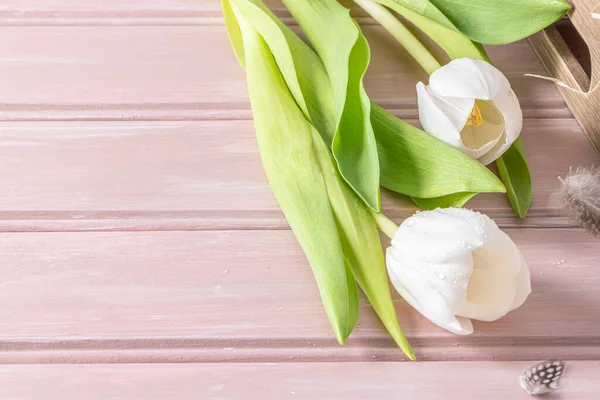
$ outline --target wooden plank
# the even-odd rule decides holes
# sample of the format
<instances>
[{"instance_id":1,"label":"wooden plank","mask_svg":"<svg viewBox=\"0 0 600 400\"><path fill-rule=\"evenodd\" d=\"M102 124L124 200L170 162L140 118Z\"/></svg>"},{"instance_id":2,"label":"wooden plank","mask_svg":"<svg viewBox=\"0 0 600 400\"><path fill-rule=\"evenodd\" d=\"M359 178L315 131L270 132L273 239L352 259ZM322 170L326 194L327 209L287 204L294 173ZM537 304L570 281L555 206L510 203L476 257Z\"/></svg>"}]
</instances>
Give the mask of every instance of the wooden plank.
<instances>
[{"instance_id":1,"label":"wooden plank","mask_svg":"<svg viewBox=\"0 0 600 400\"><path fill-rule=\"evenodd\" d=\"M67 11L78 11L93 12L102 15L108 12L115 13L122 11L135 11L139 12L148 11L157 11L161 12L178 11L195 12L193 11L212 12L221 12L220 0L203 0L199 1L181 0L132 0L127 2L123 2L118 0L90 0L83 2L75 0L1 0L0 5L1 15L11 15L10 12L18 16L27 15L28 13L46 11L50 12L50 16L56 13ZM282 9L283 6L280 0L263 0L267 5L275 9Z\"/></svg>"},{"instance_id":2,"label":"wooden plank","mask_svg":"<svg viewBox=\"0 0 600 400\"><path fill-rule=\"evenodd\" d=\"M191 219L195 212L214 212L223 217L225 211L231 212L230 218L251 218L252 214L239 214L246 209L266 213L279 219L278 225L285 224L262 169L251 121L233 121L226 123L215 121L181 122L25 123L3 123L0 133L0 179L5 194L0 197L0 221L60 219L83 223L87 219L109 219L119 217L94 213L98 210L121 212L187 211ZM570 166L594 164L596 157L574 120L527 120L523 134L534 182L532 218L558 215L548 198L558 183L557 176L566 174ZM504 194L479 195L468 204L502 218L512 213ZM387 191L384 195L384 208L393 215L401 217L415 210L408 201ZM174 218L172 213L161 218ZM55 211L66 212L62 214L51 214ZM7 224L0 229L11 229Z\"/></svg>"},{"instance_id":3,"label":"wooden plank","mask_svg":"<svg viewBox=\"0 0 600 400\"><path fill-rule=\"evenodd\" d=\"M34 120L45 119L213 119L250 118L244 74L234 57L223 26L157 26L145 28L121 26L109 27L28 27L0 27L0 119ZM364 30L371 43L374 59L367 78L367 88L373 100L400 113L404 117L417 118L415 84L418 79L426 79L425 75L391 37L378 26L367 26ZM554 87L523 76L524 73L544 73L542 68L526 41L507 46L496 46L489 49L492 60L511 80L528 117L569 117L570 113L564 110L564 102Z\"/></svg>"},{"instance_id":4,"label":"wooden plank","mask_svg":"<svg viewBox=\"0 0 600 400\"><path fill-rule=\"evenodd\" d=\"M552 78L556 78L569 88L559 87L560 92L574 114L596 151L600 156L600 118L597 111L600 107L600 91L596 90L600 84L600 21L592 18L594 9L598 6L597 0L573 0L573 9L569 14L569 19L587 46L585 50L589 55L590 69L590 77L586 72L557 29L552 27L538 33L529 39L548 73Z\"/></svg>"},{"instance_id":5,"label":"wooden plank","mask_svg":"<svg viewBox=\"0 0 600 400\"><path fill-rule=\"evenodd\" d=\"M0 264L3 268L0 290L0 362L115 362L236 360L351 360L376 358L398 360L403 357L384 331L367 302L361 299L361 315L357 328L345 348L336 345L323 311L310 269L290 230L270 231L51 233L0 234ZM600 282L596 264L600 256L600 247L594 238L579 229L510 229L506 230L520 247L531 268L534 292L524 307L495 323L475 323L476 334L469 337L457 337L433 325L395 296L399 318L420 359L502 359L550 357L587 359L600 358L599 316Z\"/></svg>"},{"instance_id":6,"label":"wooden plank","mask_svg":"<svg viewBox=\"0 0 600 400\"><path fill-rule=\"evenodd\" d=\"M512 399L531 399L519 386L518 378L522 369L531 363L519 362L417 363L324 363L272 364L204 364L120 365L48 365L0 366L0 389L7 400L24 400L49 399L77 400L84 398L91 400L144 399L192 399L221 400L254 398L267 400L294 399L309 399L332 400L342 398L352 400L372 399L393 400L409 395L411 400L458 399L462 398L499 400ZM594 400L600 397L599 363L595 361L585 362L568 362L561 389L551 395L552 399Z\"/></svg>"}]
</instances>

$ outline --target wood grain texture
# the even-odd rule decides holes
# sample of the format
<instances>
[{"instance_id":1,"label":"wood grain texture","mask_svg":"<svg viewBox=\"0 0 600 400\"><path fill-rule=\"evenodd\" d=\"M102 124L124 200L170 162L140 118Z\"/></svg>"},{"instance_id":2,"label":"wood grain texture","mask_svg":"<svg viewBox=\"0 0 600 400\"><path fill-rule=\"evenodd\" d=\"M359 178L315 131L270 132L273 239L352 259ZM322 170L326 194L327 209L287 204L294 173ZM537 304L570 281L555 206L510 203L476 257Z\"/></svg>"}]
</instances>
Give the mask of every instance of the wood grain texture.
<instances>
[{"instance_id":1,"label":"wood grain texture","mask_svg":"<svg viewBox=\"0 0 600 400\"><path fill-rule=\"evenodd\" d=\"M81 11L101 13L110 13L122 11L139 12L153 10L161 12L176 11L184 11L188 13L195 11L200 12L221 13L220 0L131 0L127 2L123 2L119 0L88 0L84 2L73 0L0 0L0 9L3 13L2 16L11 15L20 15L35 12L46 11L50 13L58 13L66 11ZM265 4L276 10L282 10L284 7L280 0L264 0Z\"/></svg>"},{"instance_id":2,"label":"wood grain texture","mask_svg":"<svg viewBox=\"0 0 600 400\"><path fill-rule=\"evenodd\" d=\"M263 231L56 233L1 234L3 277L0 287L0 320L11 322L0 326L0 362L114 362L185 359L194 360L252 360L279 361L296 358L306 360L324 359L353 360L374 356L397 361L403 357L381 326L368 303L362 298L359 325L344 348L336 344L322 310L316 286L303 254L290 231ZM419 359L567 358L600 358L599 318L600 280L595 263L600 257L600 247L594 238L579 229L511 229L507 231L520 247L532 270L533 293L525 306L494 323L475 323L476 334L470 337L457 337L433 325L409 307L395 294L398 315L404 330L415 346Z\"/></svg>"},{"instance_id":3,"label":"wood grain texture","mask_svg":"<svg viewBox=\"0 0 600 400\"><path fill-rule=\"evenodd\" d=\"M587 45L590 57L591 67L591 77L586 73L555 27L551 27L531 37L530 40L532 45L550 76L558 79L575 91L559 86L559 90L577 119L596 151L600 156L600 117L597 112L600 107L600 90L595 90L600 83L600 20L593 18L592 12L598 5L598 0L573 0L574 9L569 13L569 18Z\"/></svg>"},{"instance_id":4,"label":"wood grain texture","mask_svg":"<svg viewBox=\"0 0 600 400\"><path fill-rule=\"evenodd\" d=\"M524 139L535 188L530 218L517 221L503 195L480 195L468 205L492 215L520 247L531 268L534 292L524 307L494 323L475 323L475 335L459 338L433 325L394 294L399 319L422 363L406 363L362 295L358 327L344 348L334 341L310 269L269 188L257 152L243 72L230 49L217 0L0 0L0 302L0 398L5 399L274 399L397 399L431 400L451 397L505 399L530 398L518 387L517 376L529 361L554 357L572 361L564 386L554 398L585 400L599 398L600 324L599 243L561 216L549 196L570 166L593 163L598 159L555 87L522 75L545 73L527 41L488 48L491 59L509 78L520 99L525 115ZM417 125L415 82L427 78L388 34L362 13L354 11L371 45L373 57L366 84L370 97L394 113ZM405 198L386 192L383 196L384 209L398 222L415 210ZM279 0L266 0L278 16L298 30Z\"/></svg>"},{"instance_id":5,"label":"wood grain texture","mask_svg":"<svg viewBox=\"0 0 600 400\"><path fill-rule=\"evenodd\" d=\"M0 389L5 400L36 400L49 399L77 400L83 397L90 400L142 399L146 400L189 399L221 400L250 399L279 400L283 399L356 400L368 399L393 400L404 397L413 400L433 400L464 397L467 392L470 399L525 400L531 398L519 387L518 376L527 363L519 362L467 362L461 363L318 363L268 364L219 364L107 365L69 366L61 365L0 366ZM563 380L563 387L549 398L569 400L594 400L600 397L600 364L596 362L569 362Z\"/></svg>"},{"instance_id":6,"label":"wood grain texture","mask_svg":"<svg viewBox=\"0 0 600 400\"><path fill-rule=\"evenodd\" d=\"M8 221L25 220L23 211L37 211L30 218L36 220L67 219L71 225L83 222L87 219L103 219L95 210L111 212L150 212L186 211L188 217L225 217L227 212L235 212L231 219L256 219L259 212L264 217L278 217L280 225L285 223L263 172L251 121L187 121L183 122L110 122L77 124L69 123L3 124L0 133L0 176L5 195L0 197L0 219ZM520 222L526 224L538 217L543 218L560 215L550 200L550 195L557 188L558 176L564 176L571 166L594 163L596 156L573 120L527 120L523 134L534 184L532 219ZM504 194L484 194L473 199L468 205L499 217L510 217L512 213ZM415 211L409 201L387 191L384 196L384 208L394 216L403 217ZM156 218L173 218L173 214L155 214ZM119 215L109 215L105 213L106 219L116 219ZM244 213L253 210L255 214Z\"/></svg>"},{"instance_id":7,"label":"wood grain texture","mask_svg":"<svg viewBox=\"0 0 600 400\"><path fill-rule=\"evenodd\" d=\"M194 119L251 119L243 70L236 62L223 26L156 26L151 29L117 26L109 28L85 27L0 27L0 118L7 120L29 121L34 120L69 120ZM367 26L364 30L370 42L375 60L369 70L366 83L368 92L372 99L405 118L417 118L415 82L427 77L390 36L377 26ZM490 58L510 78L527 117L571 117L555 87L522 75L526 73L543 73L543 69L526 41L506 47L490 47Z\"/></svg>"}]
</instances>

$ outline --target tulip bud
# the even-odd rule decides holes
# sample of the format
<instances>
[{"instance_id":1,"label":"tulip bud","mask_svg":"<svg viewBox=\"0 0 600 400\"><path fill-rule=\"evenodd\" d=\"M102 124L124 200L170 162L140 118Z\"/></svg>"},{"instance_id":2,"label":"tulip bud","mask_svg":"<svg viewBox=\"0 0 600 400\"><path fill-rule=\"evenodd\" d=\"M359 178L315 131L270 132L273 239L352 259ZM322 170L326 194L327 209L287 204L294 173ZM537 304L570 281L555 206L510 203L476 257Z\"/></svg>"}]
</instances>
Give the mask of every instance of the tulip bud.
<instances>
[{"instance_id":1,"label":"tulip bud","mask_svg":"<svg viewBox=\"0 0 600 400\"><path fill-rule=\"evenodd\" d=\"M531 292L529 269L517 246L489 217L466 209L448 208L419 213L405 220L394 235L391 246L387 251L387 266L391 281L398 292L407 302L435 324L456 334L464 335L473 333L471 319L494 321L522 305Z\"/></svg>"},{"instance_id":2,"label":"tulip bud","mask_svg":"<svg viewBox=\"0 0 600 400\"><path fill-rule=\"evenodd\" d=\"M523 123L523 117L519 102L506 77L492 65L484 61L467 58L462 58L454 60L432 73L427 87L420 81L417 85L419 115L420 121L425 131L457 148L486 165L494 161L504 154L520 135Z\"/></svg>"}]
</instances>

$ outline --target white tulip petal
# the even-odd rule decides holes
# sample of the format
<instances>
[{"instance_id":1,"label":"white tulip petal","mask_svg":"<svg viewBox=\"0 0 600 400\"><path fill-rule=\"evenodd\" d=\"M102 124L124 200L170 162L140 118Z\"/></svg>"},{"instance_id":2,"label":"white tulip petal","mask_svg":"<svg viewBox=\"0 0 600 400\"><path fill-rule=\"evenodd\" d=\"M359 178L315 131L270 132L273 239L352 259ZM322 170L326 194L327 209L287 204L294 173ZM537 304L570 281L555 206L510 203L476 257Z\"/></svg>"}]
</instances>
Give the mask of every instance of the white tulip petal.
<instances>
[{"instance_id":1,"label":"white tulip petal","mask_svg":"<svg viewBox=\"0 0 600 400\"><path fill-rule=\"evenodd\" d=\"M393 285L400 295L413 307L432 322L439 326L456 334L463 335L472 334L473 328L470 320L464 318L460 318L455 317L454 313L448 306L444 298L431 283L428 278L419 271L405 265L401 256L396 255L393 247L387 250L386 258L390 279Z\"/></svg>"},{"instance_id":2,"label":"white tulip petal","mask_svg":"<svg viewBox=\"0 0 600 400\"><path fill-rule=\"evenodd\" d=\"M476 159L480 158L494 148L503 136L505 128L504 118L496 106L490 101L476 100L475 103L480 111L482 118L482 122L478 125L473 124L465 126L461 132L461 139L464 145L469 148L474 152L471 156Z\"/></svg>"},{"instance_id":3,"label":"white tulip petal","mask_svg":"<svg viewBox=\"0 0 600 400\"><path fill-rule=\"evenodd\" d=\"M424 130L430 134L460 150L475 159L486 165L494 161L508 150L521 133L523 122L522 112L519 102L506 77L497 69L485 61L466 58L454 60L437 70L431 75L429 87L420 82L417 86L419 109L419 117ZM477 109L472 106L476 104L480 106L481 116L478 121ZM475 122L467 124L470 118Z\"/></svg>"},{"instance_id":4,"label":"white tulip petal","mask_svg":"<svg viewBox=\"0 0 600 400\"><path fill-rule=\"evenodd\" d=\"M519 101L513 89L502 93L494 99L494 103L504 117L505 123L505 132L503 136L498 142L495 147L490 150L484 155L478 158L480 162L486 165L494 161L506 152L515 141L517 140L521 133L523 125L523 116Z\"/></svg>"},{"instance_id":5,"label":"white tulip petal","mask_svg":"<svg viewBox=\"0 0 600 400\"><path fill-rule=\"evenodd\" d=\"M515 297L509 311L512 311L522 306L532 291L531 287L530 272L527 264L523 257L521 257L521 267L519 273L516 277L516 292Z\"/></svg>"},{"instance_id":6,"label":"white tulip petal","mask_svg":"<svg viewBox=\"0 0 600 400\"><path fill-rule=\"evenodd\" d=\"M507 140L506 132L503 132L502 136L499 139L497 143L484 154L476 158L479 162L486 166L495 161L507 150L508 150L509 146L506 146Z\"/></svg>"},{"instance_id":7,"label":"white tulip petal","mask_svg":"<svg viewBox=\"0 0 600 400\"><path fill-rule=\"evenodd\" d=\"M502 272L485 263L484 260L489 260L489 254L482 257L478 256L481 250L474 252L474 269L468 284L467 295L467 300L457 314L464 317L477 319L484 321L493 321L502 317L509 311L515 297L516 287L514 276L508 276Z\"/></svg>"},{"instance_id":8,"label":"white tulip petal","mask_svg":"<svg viewBox=\"0 0 600 400\"><path fill-rule=\"evenodd\" d=\"M435 101L431 98L430 93L426 86L422 82L418 82L417 87L419 118L422 126L425 131L431 135L465 152L469 149L463 145L461 140L460 133L461 127L457 128L451 120L438 106ZM465 117L465 123L470 112L472 104Z\"/></svg>"},{"instance_id":9,"label":"white tulip petal","mask_svg":"<svg viewBox=\"0 0 600 400\"><path fill-rule=\"evenodd\" d=\"M518 138L522 130L523 124L523 116L519 101L516 95L512 89L505 92L500 93L493 101L497 108L502 114L504 118L507 136L507 141L511 144Z\"/></svg>"},{"instance_id":10,"label":"white tulip petal","mask_svg":"<svg viewBox=\"0 0 600 400\"><path fill-rule=\"evenodd\" d=\"M471 98L470 99L452 98L443 97L436 95L428 86L423 86L432 101L443 114L448 118L455 128L459 132L464 128L469 118L475 104L475 100Z\"/></svg>"},{"instance_id":11,"label":"white tulip petal","mask_svg":"<svg viewBox=\"0 0 600 400\"><path fill-rule=\"evenodd\" d=\"M458 311L458 315L485 321L493 321L503 316L510 311L516 295L517 286L516 278L521 270L522 258L521 254L516 246L508 236L498 228L496 224L491 219L487 218L484 224L484 231L486 236L484 245L473 252L473 271L467 292L467 301L464 307Z\"/></svg>"},{"instance_id":12,"label":"white tulip petal","mask_svg":"<svg viewBox=\"0 0 600 400\"><path fill-rule=\"evenodd\" d=\"M441 96L448 97L488 100L492 100L500 94L510 90L510 84L504 75L496 68L489 63L484 61L467 58L454 59L449 63L431 74L430 79L430 88L437 94Z\"/></svg>"},{"instance_id":13,"label":"white tulip petal","mask_svg":"<svg viewBox=\"0 0 600 400\"><path fill-rule=\"evenodd\" d=\"M529 271L517 247L507 235L499 229L495 223L486 216L466 209L449 208L418 213L404 221L392 239L392 246L388 249L386 257L389 276L395 288L406 301L434 323L454 333L467 334L472 332L471 318L488 321L497 319L523 303L531 291Z\"/></svg>"},{"instance_id":14,"label":"white tulip petal","mask_svg":"<svg viewBox=\"0 0 600 400\"><path fill-rule=\"evenodd\" d=\"M457 260L466 255L470 256L471 250L481 247L483 243L482 233L475 230L475 226L484 224L483 218L484 216L465 209L457 208L448 208L434 211L426 211L418 213L403 222L392 240L392 246L412 260L419 261L428 261L434 264L448 261ZM471 272L466 270L461 272Z\"/></svg>"}]
</instances>

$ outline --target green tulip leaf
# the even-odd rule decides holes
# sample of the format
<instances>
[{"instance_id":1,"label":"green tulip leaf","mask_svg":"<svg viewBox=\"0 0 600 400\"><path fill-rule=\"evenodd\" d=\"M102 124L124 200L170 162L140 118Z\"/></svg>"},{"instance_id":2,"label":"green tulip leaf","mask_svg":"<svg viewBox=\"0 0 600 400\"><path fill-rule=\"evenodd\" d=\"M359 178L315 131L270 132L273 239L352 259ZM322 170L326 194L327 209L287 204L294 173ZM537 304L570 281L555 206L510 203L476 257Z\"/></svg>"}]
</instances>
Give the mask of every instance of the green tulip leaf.
<instances>
[{"instance_id":1,"label":"green tulip leaf","mask_svg":"<svg viewBox=\"0 0 600 400\"><path fill-rule=\"evenodd\" d=\"M572 6L566 0L429 0L461 32L474 41L481 43L495 45L512 43L525 38L545 28L565 16Z\"/></svg>"},{"instance_id":2,"label":"green tulip leaf","mask_svg":"<svg viewBox=\"0 0 600 400\"><path fill-rule=\"evenodd\" d=\"M320 163L315 154L313 136L319 136L312 124L307 120L298 106L279 70L271 51L257 30L237 14L237 25L241 30L249 96L254 117L255 129L264 169L274 194L309 262L318 285L324 307L338 341L343 344L354 328L358 314L358 298L356 284L349 271ZM232 11L237 11L234 4Z\"/></svg>"},{"instance_id":3,"label":"green tulip leaf","mask_svg":"<svg viewBox=\"0 0 600 400\"><path fill-rule=\"evenodd\" d=\"M396 343L410 359L415 359L414 354L398 323L396 312L392 299L388 281L385 261L376 223L371 213L344 181L337 170L333 157L320 137L314 137L315 151L320 162L332 207L340 235L345 257L354 277L365 294L382 322Z\"/></svg>"},{"instance_id":4,"label":"green tulip leaf","mask_svg":"<svg viewBox=\"0 0 600 400\"><path fill-rule=\"evenodd\" d=\"M486 44L508 44L525 38L543 29L566 15L571 6L567 1L563 0L373 0L394 10L409 20L431 37L454 58L452 48L465 47L465 51L469 53L468 57L475 58L473 48L465 45L464 39L454 34L459 32L475 42Z\"/></svg>"},{"instance_id":5,"label":"green tulip leaf","mask_svg":"<svg viewBox=\"0 0 600 400\"><path fill-rule=\"evenodd\" d=\"M376 142L370 120L370 101L363 86L363 79L370 61L370 48L359 27L349 15L349 10L340 5L336 0L282 0L298 22L319 56L322 60L332 85L335 110L336 129L331 148L342 176L371 209L378 212L380 208L379 167Z\"/></svg>"},{"instance_id":6,"label":"green tulip leaf","mask_svg":"<svg viewBox=\"0 0 600 400\"><path fill-rule=\"evenodd\" d=\"M414 197L410 197L416 205L422 208L427 210L431 210L437 208L459 207L463 207L466 203L478 193L474 192L461 192L444 196L426 199Z\"/></svg>"},{"instance_id":7,"label":"green tulip leaf","mask_svg":"<svg viewBox=\"0 0 600 400\"><path fill-rule=\"evenodd\" d=\"M530 173L527 164L522 138L518 138L513 144L496 162L500 176L506 187L509 200L516 215L520 218L525 218L528 212L532 198L532 183Z\"/></svg>"},{"instance_id":8,"label":"green tulip leaf","mask_svg":"<svg viewBox=\"0 0 600 400\"><path fill-rule=\"evenodd\" d=\"M379 148L379 158L381 165L381 183L384 188L416 198L433 199L455 194L468 193L463 195L457 195L452 198L455 203L462 196L472 197L472 193L487 192L506 192L504 185L494 174L479 162L442 141L399 119L379 106L372 104L372 121ZM444 207L448 199L441 198L438 206L430 199L427 208Z\"/></svg>"},{"instance_id":9,"label":"green tulip leaf","mask_svg":"<svg viewBox=\"0 0 600 400\"><path fill-rule=\"evenodd\" d=\"M387 7L396 12L408 20L430 37L449 55L451 59L466 57L488 61L485 51L481 45L472 41L456 29L450 20L433 5L427 0L371 0Z\"/></svg>"},{"instance_id":10,"label":"green tulip leaf","mask_svg":"<svg viewBox=\"0 0 600 400\"><path fill-rule=\"evenodd\" d=\"M234 50L241 65L244 66L243 57L240 53L241 40L236 28L237 23L230 10L231 4L235 4L237 10L261 35L268 45L289 88L305 116L317 129L327 143L331 146L336 128L335 113L331 84L321 61L315 52L268 9L261 0L222 0L223 9L229 34Z\"/></svg>"}]
</instances>

